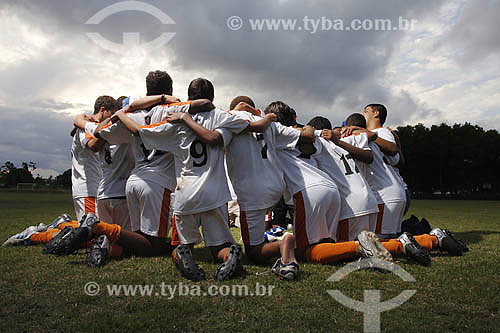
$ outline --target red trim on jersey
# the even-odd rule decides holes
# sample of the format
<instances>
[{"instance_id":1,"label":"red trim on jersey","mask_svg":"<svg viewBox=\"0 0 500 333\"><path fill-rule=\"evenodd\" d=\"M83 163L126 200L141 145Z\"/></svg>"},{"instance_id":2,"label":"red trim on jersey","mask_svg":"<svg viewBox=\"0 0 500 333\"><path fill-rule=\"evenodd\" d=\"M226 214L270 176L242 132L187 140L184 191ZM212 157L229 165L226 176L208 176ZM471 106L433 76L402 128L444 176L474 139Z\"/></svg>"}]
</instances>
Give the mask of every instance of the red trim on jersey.
<instances>
[{"instance_id":1,"label":"red trim on jersey","mask_svg":"<svg viewBox=\"0 0 500 333\"><path fill-rule=\"evenodd\" d=\"M376 234L381 234L382 225L384 210L385 204L378 204L379 211L377 215L377 221L375 231Z\"/></svg>"},{"instance_id":2,"label":"red trim on jersey","mask_svg":"<svg viewBox=\"0 0 500 333\"><path fill-rule=\"evenodd\" d=\"M170 198L171 192L167 189L165 189L163 195L161 210L159 226L158 235L158 237L162 238L166 238L168 234L169 223L170 203Z\"/></svg>"},{"instance_id":3,"label":"red trim on jersey","mask_svg":"<svg viewBox=\"0 0 500 333\"><path fill-rule=\"evenodd\" d=\"M167 107L174 106L180 106L187 105L192 103L192 101L189 101L185 102L176 102L168 104L162 104L158 106L161 106Z\"/></svg>"},{"instance_id":4,"label":"red trim on jersey","mask_svg":"<svg viewBox=\"0 0 500 333\"><path fill-rule=\"evenodd\" d=\"M114 123L110 122L109 123L102 127L97 130L97 132L98 132L109 127L113 125L113 124Z\"/></svg>"},{"instance_id":5,"label":"red trim on jersey","mask_svg":"<svg viewBox=\"0 0 500 333\"><path fill-rule=\"evenodd\" d=\"M344 242L348 241L349 235L349 219L346 219L339 221L337 233L337 242Z\"/></svg>"},{"instance_id":6,"label":"red trim on jersey","mask_svg":"<svg viewBox=\"0 0 500 333\"><path fill-rule=\"evenodd\" d=\"M140 128L152 128L160 126L164 124L170 123L169 122L165 120L166 121L158 122L160 123L155 123L148 125L144 125L138 127Z\"/></svg>"},{"instance_id":7,"label":"red trim on jersey","mask_svg":"<svg viewBox=\"0 0 500 333\"><path fill-rule=\"evenodd\" d=\"M245 211L240 210L240 228L243 241L244 245L246 246L250 246L250 240L248 226L247 220L246 213Z\"/></svg>"},{"instance_id":8,"label":"red trim on jersey","mask_svg":"<svg viewBox=\"0 0 500 333\"><path fill-rule=\"evenodd\" d=\"M96 214L96 204L95 197L85 197L84 200L84 212L85 214L90 213Z\"/></svg>"},{"instance_id":9,"label":"red trim on jersey","mask_svg":"<svg viewBox=\"0 0 500 333\"><path fill-rule=\"evenodd\" d=\"M306 218L304 202L303 195L299 190L294 196L296 209L295 214L295 228L296 248L304 248L310 246L307 234L306 223Z\"/></svg>"},{"instance_id":10,"label":"red trim on jersey","mask_svg":"<svg viewBox=\"0 0 500 333\"><path fill-rule=\"evenodd\" d=\"M173 246L177 246L181 243L180 242L176 226L175 218L175 214L172 219L172 234L171 245Z\"/></svg>"}]
</instances>

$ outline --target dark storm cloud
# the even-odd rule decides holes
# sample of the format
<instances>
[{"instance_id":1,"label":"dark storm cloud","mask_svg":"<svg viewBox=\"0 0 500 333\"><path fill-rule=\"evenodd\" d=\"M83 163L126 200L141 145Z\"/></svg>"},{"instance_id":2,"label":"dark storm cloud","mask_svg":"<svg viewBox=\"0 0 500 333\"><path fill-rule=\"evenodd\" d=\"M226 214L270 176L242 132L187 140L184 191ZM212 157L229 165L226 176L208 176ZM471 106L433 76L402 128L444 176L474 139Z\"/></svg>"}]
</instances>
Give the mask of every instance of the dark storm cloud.
<instances>
[{"instance_id":1,"label":"dark storm cloud","mask_svg":"<svg viewBox=\"0 0 500 333\"><path fill-rule=\"evenodd\" d=\"M461 10L461 14L453 28L438 45L450 45L454 46L460 51L458 59L464 63L468 63L474 61L481 61L488 56L494 55L498 57L500 50L500 22L499 18L500 12L500 2L495 0L479 0L475 1L470 1L466 2Z\"/></svg>"},{"instance_id":2,"label":"dark storm cloud","mask_svg":"<svg viewBox=\"0 0 500 333\"><path fill-rule=\"evenodd\" d=\"M251 31L248 19L260 18L286 18L297 19L300 26L305 15L313 19L343 19L346 24L353 19L387 19L397 23L399 16L418 20L439 9L444 1L221 1L145 1L161 9L177 23L173 26L160 24L158 20L146 13L134 12L117 13L95 26L84 25L87 20L101 9L119 1L4 1L0 8L7 8L28 23L55 37L55 43L70 48L62 57L49 53L19 65L6 68L0 72L0 97L23 96L27 93L37 105L28 109L11 105L2 112L2 154L38 154L47 167L57 158L68 160L70 118L49 112L71 108L52 99L52 94L66 85L92 85L92 81L82 69L96 64L81 64L78 56L87 52L89 47L100 48L87 40L84 32L98 32L111 41L121 43L122 32L140 32L142 41L154 40L162 32L175 32L176 36L162 48L148 55L157 59L165 56L178 71L209 73L217 91L234 91L234 95L248 94L254 97L259 106L264 107L271 101L280 99L290 103L298 112L302 123L317 114L325 115L335 123L342 121L348 113L361 111L362 107L371 102L386 103L393 112L387 120L392 124L403 123L419 112L435 113L439 111L425 109L405 91L395 95L384 81L388 62L405 32L389 31L317 31L314 35L307 31ZM468 31L480 24L472 12L466 14L454 33L458 41L465 32L457 29L468 26ZM3 122L15 116L16 121L26 120L21 125L29 134L29 140ZM487 52L494 31L490 31L485 38L478 41L472 33L470 43ZM244 21L244 27L238 31L231 31L226 24L227 18L238 14ZM42 125L37 132L30 127L35 121ZM175 86L176 91L185 91L186 87ZM479 27L473 33L484 34Z\"/></svg>"},{"instance_id":3,"label":"dark storm cloud","mask_svg":"<svg viewBox=\"0 0 500 333\"><path fill-rule=\"evenodd\" d=\"M47 109L38 105L34 107L21 107L14 105L11 107L0 107L0 133L2 133L2 139L0 143L0 164L11 161L18 165L23 161L36 161L38 168L58 170L62 171L70 167L70 157L71 139L69 135L72 125L72 117L62 113L50 112L54 109ZM47 103L44 100L42 104Z\"/></svg>"}]
</instances>

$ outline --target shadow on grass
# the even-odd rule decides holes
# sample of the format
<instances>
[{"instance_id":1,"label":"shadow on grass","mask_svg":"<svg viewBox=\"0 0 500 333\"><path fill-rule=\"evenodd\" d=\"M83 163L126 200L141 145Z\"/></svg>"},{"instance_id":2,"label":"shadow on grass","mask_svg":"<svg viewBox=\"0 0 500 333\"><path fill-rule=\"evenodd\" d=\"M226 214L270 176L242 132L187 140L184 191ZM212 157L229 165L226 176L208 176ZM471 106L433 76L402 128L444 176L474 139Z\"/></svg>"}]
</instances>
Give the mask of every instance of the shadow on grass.
<instances>
[{"instance_id":1,"label":"shadow on grass","mask_svg":"<svg viewBox=\"0 0 500 333\"><path fill-rule=\"evenodd\" d=\"M486 236L496 234L500 234L500 232L494 231L473 230L475 231L461 232L454 232L455 237L462 240L467 244L475 244L479 243L484 240L484 236Z\"/></svg>"}]
</instances>

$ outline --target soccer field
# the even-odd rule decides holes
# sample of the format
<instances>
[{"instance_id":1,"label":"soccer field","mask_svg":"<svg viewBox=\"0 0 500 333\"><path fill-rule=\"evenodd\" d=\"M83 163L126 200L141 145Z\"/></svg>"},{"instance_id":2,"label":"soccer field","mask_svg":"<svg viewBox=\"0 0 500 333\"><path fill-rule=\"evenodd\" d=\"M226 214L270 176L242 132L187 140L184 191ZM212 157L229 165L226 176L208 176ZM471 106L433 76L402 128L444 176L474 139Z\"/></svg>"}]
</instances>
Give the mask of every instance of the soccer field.
<instances>
[{"instance_id":1,"label":"soccer field","mask_svg":"<svg viewBox=\"0 0 500 333\"><path fill-rule=\"evenodd\" d=\"M396 264L412 275L416 282L405 282L395 274L364 270L351 273L339 282L328 282L328 278L343 266L326 266L302 264L298 281L288 282L280 281L271 274L255 275L270 269L263 266L246 265L244 274L235 280L222 283L214 281L211 277L217 266L211 262L208 252L200 248L194 252L210 279L200 283L193 283L182 278L168 257L154 258L129 258L113 261L101 269L91 269L84 264L85 256L82 250L78 255L56 257L42 254L41 246L0 248L0 331L35 331L58 330L64 331L121 330L241 331L245 330L302 331L363 331L363 313L345 307L328 294L327 290L337 289L347 296L360 301L364 299L364 290L380 290L381 301L391 299L405 290L416 290L414 296L400 306L381 314L381 331L499 331L500 327L500 219L500 202L474 201L416 201L412 202L410 213L427 218L433 227L448 228L469 245L470 251L461 257L453 257L433 252L431 267L423 267L401 259ZM0 241L38 222L50 223L60 213L67 212L73 215L71 196L67 194L45 194L0 192ZM236 240L240 239L238 228L233 230ZM95 296L86 295L94 292L99 291ZM121 284L132 289L122 289Z\"/></svg>"}]
</instances>

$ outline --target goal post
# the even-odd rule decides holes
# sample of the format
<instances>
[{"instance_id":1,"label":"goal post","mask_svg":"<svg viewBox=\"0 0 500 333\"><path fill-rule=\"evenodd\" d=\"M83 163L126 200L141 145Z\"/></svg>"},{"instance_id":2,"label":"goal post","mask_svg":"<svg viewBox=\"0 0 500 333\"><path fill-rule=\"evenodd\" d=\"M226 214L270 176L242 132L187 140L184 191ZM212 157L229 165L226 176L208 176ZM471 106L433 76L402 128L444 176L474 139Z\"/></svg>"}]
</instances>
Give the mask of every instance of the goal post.
<instances>
[{"instance_id":1,"label":"goal post","mask_svg":"<svg viewBox=\"0 0 500 333\"><path fill-rule=\"evenodd\" d=\"M34 183L17 183L17 190L35 190L36 186L36 184Z\"/></svg>"}]
</instances>

